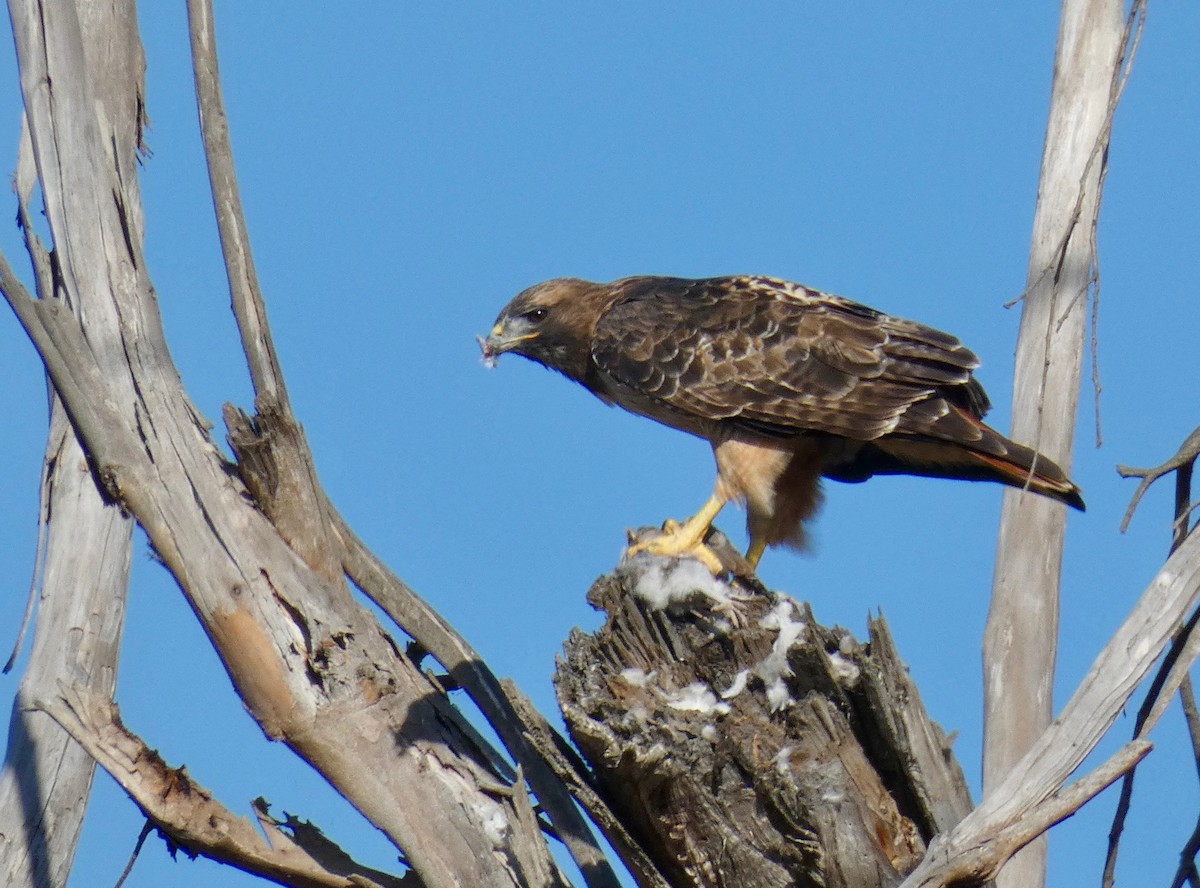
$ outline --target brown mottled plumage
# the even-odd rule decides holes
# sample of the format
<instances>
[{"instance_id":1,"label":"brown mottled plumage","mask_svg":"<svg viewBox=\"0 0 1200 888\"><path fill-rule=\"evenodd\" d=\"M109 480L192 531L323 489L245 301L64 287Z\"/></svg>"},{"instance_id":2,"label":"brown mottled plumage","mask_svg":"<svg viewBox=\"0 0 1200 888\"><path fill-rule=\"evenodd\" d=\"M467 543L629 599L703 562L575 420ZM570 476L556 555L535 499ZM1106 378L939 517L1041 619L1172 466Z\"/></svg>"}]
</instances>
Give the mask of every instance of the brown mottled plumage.
<instances>
[{"instance_id":1,"label":"brown mottled plumage","mask_svg":"<svg viewBox=\"0 0 1200 888\"><path fill-rule=\"evenodd\" d=\"M643 275L603 285L576 279L554 279L525 290L502 311L482 348L489 363L503 352L515 352L575 379L604 401L710 440L718 463L718 484L712 500L679 532L688 538L677 547L649 546L653 551L682 552L697 546L724 501L735 500L746 503L751 544L748 557L754 565L767 545L803 543L803 523L820 506L819 478L858 482L877 474L906 474L998 482L1038 492L1083 510L1079 488L1049 459L1002 436L981 421L990 404L972 373L979 360L953 336L804 286L772 278L740 276L694 280Z\"/></svg>"}]
</instances>

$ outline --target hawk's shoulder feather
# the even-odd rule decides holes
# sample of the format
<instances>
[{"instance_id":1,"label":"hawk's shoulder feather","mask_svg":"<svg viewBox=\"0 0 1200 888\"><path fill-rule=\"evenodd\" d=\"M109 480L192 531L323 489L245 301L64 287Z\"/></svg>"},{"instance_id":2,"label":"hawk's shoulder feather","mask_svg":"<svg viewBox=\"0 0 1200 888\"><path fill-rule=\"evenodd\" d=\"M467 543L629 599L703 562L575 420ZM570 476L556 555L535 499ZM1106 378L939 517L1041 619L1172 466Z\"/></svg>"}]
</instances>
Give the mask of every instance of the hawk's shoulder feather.
<instances>
[{"instance_id":1,"label":"hawk's shoulder feather","mask_svg":"<svg viewBox=\"0 0 1200 888\"><path fill-rule=\"evenodd\" d=\"M827 433L865 441L889 434L936 434L936 426L955 406L981 417L988 406L985 394L971 374L979 362L975 355L953 336L917 323L893 317L853 301L789 282L765 277L738 276L697 280L649 277L629 278L612 285L620 293L596 324L591 354L599 370L625 388L675 411L707 421L730 421L767 433L791 435L803 432Z\"/></svg>"}]
</instances>

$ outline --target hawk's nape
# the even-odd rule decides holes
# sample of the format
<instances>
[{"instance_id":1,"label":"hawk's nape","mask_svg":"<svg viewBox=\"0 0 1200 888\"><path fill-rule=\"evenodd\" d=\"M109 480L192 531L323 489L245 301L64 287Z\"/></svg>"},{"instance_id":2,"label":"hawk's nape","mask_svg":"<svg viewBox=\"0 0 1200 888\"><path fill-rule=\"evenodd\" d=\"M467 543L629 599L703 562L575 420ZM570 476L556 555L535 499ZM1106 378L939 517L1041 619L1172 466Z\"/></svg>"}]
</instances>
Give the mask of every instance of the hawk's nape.
<instances>
[{"instance_id":1,"label":"hawk's nape","mask_svg":"<svg viewBox=\"0 0 1200 888\"><path fill-rule=\"evenodd\" d=\"M836 296L778 279L747 276L699 279L642 276L601 284L575 279L555 279L526 289L504 308L482 346L488 362L510 350L570 377L606 402L709 440L718 464L718 480L712 497L693 518L633 550L698 557L717 572L721 563L702 545L715 517L730 499L746 504L750 543L747 558L753 568L768 545L803 545L805 524L820 506L819 478L858 482L883 473L998 482L1056 499L1082 511L1081 491L1051 459L1002 435L981 421L990 404L973 374L979 359L955 337Z\"/></svg>"}]
</instances>

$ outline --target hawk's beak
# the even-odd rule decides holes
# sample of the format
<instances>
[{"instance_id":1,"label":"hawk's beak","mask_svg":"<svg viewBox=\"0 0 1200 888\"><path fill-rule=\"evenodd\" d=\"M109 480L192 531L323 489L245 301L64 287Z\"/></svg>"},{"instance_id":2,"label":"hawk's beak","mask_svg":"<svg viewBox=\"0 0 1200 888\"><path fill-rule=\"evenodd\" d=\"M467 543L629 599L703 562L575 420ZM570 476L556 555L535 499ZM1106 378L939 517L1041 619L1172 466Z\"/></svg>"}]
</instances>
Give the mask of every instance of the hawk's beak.
<instances>
[{"instance_id":1,"label":"hawk's beak","mask_svg":"<svg viewBox=\"0 0 1200 888\"><path fill-rule=\"evenodd\" d=\"M506 330L505 323L501 321L496 323L486 338L480 336L476 337L480 345L485 366L493 367L501 354L510 351L520 343L536 338L538 334L534 332L521 333L511 330Z\"/></svg>"}]
</instances>

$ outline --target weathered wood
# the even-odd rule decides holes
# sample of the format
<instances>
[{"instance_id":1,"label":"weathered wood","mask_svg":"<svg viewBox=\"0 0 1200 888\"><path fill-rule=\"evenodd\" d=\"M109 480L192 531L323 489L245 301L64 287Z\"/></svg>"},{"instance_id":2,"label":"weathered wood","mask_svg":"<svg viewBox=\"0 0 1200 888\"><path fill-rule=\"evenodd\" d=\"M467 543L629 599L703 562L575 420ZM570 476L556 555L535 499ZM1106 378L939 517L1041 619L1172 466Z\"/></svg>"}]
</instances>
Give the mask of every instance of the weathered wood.
<instances>
[{"instance_id":1,"label":"weathered wood","mask_svg":"<svg viewBox=\"0 0 1200 888\"><path fill-rule=\"evenodd\" d=\"M341 549L326 514L326 498L317 478L304 431L295 418L268 397L259 397L254 417L229 405L225 406L224 417L228 431L227 440L237 459L238 474L253 498L291 548L315 571L331 582L341 582L343 574Z\"/></svg>"},{"instance_id":2,"label":"weathered wood","mask_svg":"<svg viewBox=\"0 0 1200 888\"><path fill-rule=\"evenodd\" d=\"M330 503L326 505L334 533L343 545L342 557L347 576L426 652L447 669L451 680L471 697L522 770L553 829L580 870L588 888L607 888L619 884L614 870L577 807L570 788L578 785L576 769L558 767L561 758L549 755L539 741L552 733L541 716L534 716L524 697L508 684L500 682L472 646L419 595L390 570L356 535ZM638 851L626 848L602 818L596 820L624 859Z\"/></svg>"},{"instance_id":3,"label":"weathered wood","mask_svg":"<svg viewBox=\"0 0 1200 888\"><path fill-rule=\"evenodd\" d=\"M52 397L40 520L46 524L44 562L32 652L15 699L3 772L0 776L0 884L14 888L61 886L67 883L91 789L95 765L90 756L43 713L26 711L32 701L54 692L59 681L78 683L107 698L114 694L132 547L132 519L100 491L61 402ZM133 4L78 1L70 6L92 38L86 44L72 39L56 45L63 68L88 79L94 85L90 124L106 148L104 163L126 182L131 201L124 206L124 238L140 247L143 229L136 170L144 123L144 61ZM108 272L109 247L87 223L53 226L54 260L34 232L30 206L38 165L52 162L59 151L70 153L80 142L64 132L64 143L35 152L27 117L23 129L16 180L19 211L39 295L52 301L67 296L55 275L78 283L77 272L87 276L85 286ZM61 210L77 198L61 192L58 180L41 191L47 204ZM19 21L17 0L11 0L14 22Z\"/></svg>"},{"instance_id":4,"label":"weathered wood","mask_svg":"<svg viewBox=\"0 0 1200 888\"><path fill-rule=\"evenodd\" d=\"M871 641L862 646L845 630L820 627L808 608L764 591L745 601L728 601L656 610L644 602L647 584L679 588L689 580L660 561L639 558L593 585L588 599L609 616L595 635L573 632L556 675L559 700L572 735L596 772L596 786L672 885L855 886L895 885L920 862L927 840L970 810L969 793L943 733L929 720L881 619L873 621Z\"/></svg>"},{"instance_id":5,"label":"weathered wood","mask_svg":"<svg viewBox=\"0 0 1200 888\"><path fill-rule=\"evenodd\" d=\"M58 888L67 884L91 788L95 765L90 755L44 713L27 711L32 702L56 693L59 682L80 683L108 700L114 693L130 566L132 521L102 498L60 405L55 406L47 458L46 492L48 509L54 516L46 540L45 562L32 652L14 702L4 766L0 776L0 884L13 888Z\"/></svg>"},{"instance_id":6,"label":"weathered wood","mask_svg":"<svg viewBox=\"0 0 1200 888\"><path fill-rule=\"evenodd\" d=\"M1142 595L1133 610L1101 651L1071 699L1004 779L958 826L935 841L925 862L904 882L904 888L932 888L946 884L976 884L994 875L996 869L1031 838L1068 815L1144 756L1149 747L1144 740L1129 744L1102 766L1069 786L1065 784L1127 706L1135 690L1144 681L1178 629L1200 601L1200 534L1192 533L1172 555Z\"/></svg>"},{"instance_id":7,"label":"weathered wood","mask_svg":"<svg viewBox=\"0 0 1200 888\"><path fill-rule=\"evenodd\" d=\"M1012 437L1036 448L1069 472L1078 401L1089 290L1097 273L1095 233L1123 46L1122 5L1118 0L1063 0L1051 102L1034 225L1027 287L1023 304L1015 379ZM1059 586L1066 521L1065 508L1042 497L1010 489L1004 497L991 604L984 641L985 734L984 749L984 796L1000 784L1051 721L1059 616ZM1013 888L1037 888L1045 882L1046 847L1042 840L1015 859L999 884Z\"/></svg>"},{"instance_id":8,"label":"weathered wood","mask_svg":"<svg viewBox=\"0 0 1200 888\"><path fill-rule=\"evenodd\" d=\"M136 196L110 158L82 48L95 32L82 29L73 5L11 0L12 13L26 107L64 294L80 317L51 300L34 300L5 268L3 291L41 354L105 492L135 516L200 618L241 697L268 737L284 741L396 843L426 885L561 885L565 881L544 843L521 782L506 786L476 755L460 717L434 683L409 661L368 610L355 601L343 580L326 577L301 560L252 501L209 436L207 423L191 405L168 353L139 237L129 237L128 220L137 217ZM66 250L74 235L95 252Z\"/></svg>"},{"instance_id":9,"label":"weathered wood","mask_svg":"<svg viewBox=\"0 0 1200 888\"><path fill-rule=\"evenodd\" d=\"M280 407L286 415L291 413L286 385L270 331L266 309L257 275L238 184L219 70L214 17L211 0L187 0L188 16L194 78L202 134L217 224L231 295L231 301L256 396Z\"/></svg>"},{"instance_id":10,"label":"weathered wood","mask_svg":"<svg viewBox=\"0 0 1200 888\"><path fill-rule=\"evenodd\" d=\"M160 755L122 724L116 705L107 698L66 683L39 703L44 712L69 731L106 770L115 777L140 807L150 823L167 835L172 843L190 855L202 855L279 884L301 888L420 888L421 883L412 872L402 878L361 865L322 835L319 829L289 816L288 821L294 828L288 832L267 815L267 804L260 798L255 804L257 823L235 814L219 802L183 768L170 768Z\"/></svg>"}]
</instances>

